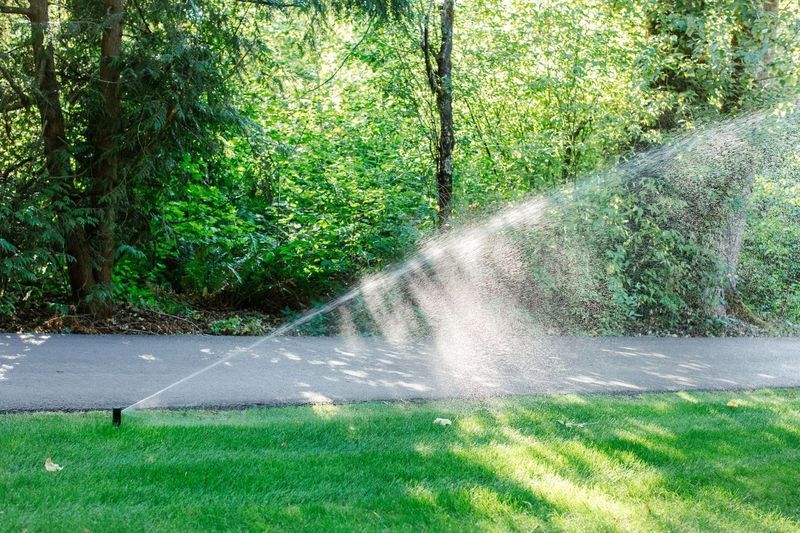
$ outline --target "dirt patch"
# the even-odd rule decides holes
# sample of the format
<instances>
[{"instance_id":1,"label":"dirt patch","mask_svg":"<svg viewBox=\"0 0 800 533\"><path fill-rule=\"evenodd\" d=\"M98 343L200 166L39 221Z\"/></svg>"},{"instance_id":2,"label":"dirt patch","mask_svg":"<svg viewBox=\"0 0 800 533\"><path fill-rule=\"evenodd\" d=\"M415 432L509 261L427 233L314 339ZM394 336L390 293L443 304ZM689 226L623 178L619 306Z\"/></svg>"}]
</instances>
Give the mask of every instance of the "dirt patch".
<instances>
[{"instance_id":1,"label":"dirt patch","mask_svg":"<svg viewBox=\"0 0 800 533\"><path fill-rule=\"evenodd\" d=\"M263 335L282 322L282 318L253 311L214 309L193 309L185 313L175 314L144 308L137 308L127 304L121 304L115 307L113 318L99 319L83 314L60 314L46 308L21 309L14 317L0 317L0 331L11 332L42 333L113 334L200 334L223 335Z\"/></svg>"}]
</instances>

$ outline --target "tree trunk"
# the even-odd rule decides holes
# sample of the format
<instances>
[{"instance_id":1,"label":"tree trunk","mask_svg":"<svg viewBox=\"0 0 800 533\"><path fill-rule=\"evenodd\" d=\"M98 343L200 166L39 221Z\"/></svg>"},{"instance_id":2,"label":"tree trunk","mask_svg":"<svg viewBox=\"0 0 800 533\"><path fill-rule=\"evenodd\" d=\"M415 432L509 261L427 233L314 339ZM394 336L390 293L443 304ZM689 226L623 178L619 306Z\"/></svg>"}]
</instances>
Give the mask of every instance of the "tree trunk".
<instances>
[{"instance_id":1,"label":"tree trunk","mask_svg":"<svg viewBox=\"0 0 800 533\"><path fill-rule=\"evenodd\" d=\"M96 208L100 214L100 219L93 233L97 259L92 266L92 275L96 285L107 288L111 285L115 248L115 212L112 196L118 184L119 159L117 137L121 129L121 108L119 82L120 75L119 60L121 54L122 28L125 11L125 0L105 0L107 14L100 46L100 65L98 83L98 90L102 97L102 111L96 122L92 137L94 152L94 161L91 169L92 185L90 193L92 206ZM107 297L101 301L93 302L90 308L93 315L106 316L112 314L111 302Z\"/></svg>"},{"instance_id":2,"label":"tree trunk","mask_svg":"<svg viewBox=\"0 0 800 533\"><path fill-rule=\"evenodd\" d=\"M436 61L436 69L434 70L431 58L433 51L429 41L429 21L426 17L422 30L422 45L429 86L436 99L436 105L439 121L439 133L436 152L436 177L438 212L438 224L443 227L448 223L452 212L453 154L455 143L453 123L452 92L452 61L454 6L454 0L441 0L440 11L440 45L435 57Z\"/></svg>"},{"instance_id":3,"label":"tree trunk","mask_svg":"<svg viewBox=\"0 0 800 533\"><path fill-rule=\"evenodd\" d=\"M719 250L726 268L724 284L723 289L725 293L736 292L736 271L738 266L746 221L746 212L751 194L754 174L750 174L743 188L739 193L736 202L737 206L733 209L720 233L719 244Z\"/></svg>"},{"instance_id":4,"label":"tree trunk","mask_svg":"<svg viewBox=\"0 0 800 533\"><path fill-rule=\"evenodd\" d=\"M453 174L452 164L454 144L452 97L452 65L451 58L452 54L453 36L454 0L444 0L441 9L441 43L437 59L437 69L438 89L436 99L440 122L440 134L437 149L437 169L436 176L440 225L445 225L449 221L452 211L451 207Z\"/></svg>"},{"instance_id":5,"label":"tree trunk","mask_svg":"<svg viewBox=\"0 0 800 533\"><path fill-rule=\"evenodd\" d=\"M49 23L48 4L47 0L31 0L29 14L31 26L34 71L37 83L36 102L42 125L42 138L45 151L46 167L51 179L65 180L71 176L69 155L67 149L64 119L60 102L60 91L55 71L53 45L45 41Z\"/></svg>"},{"instance_id":6,"label":"tree trunk","mask_svg":"<svg viewBox=\"0 0 800 533\"><path fill-rule=\"evenodd\" d=\"M28 14L31 24L32 47L35 79L37 87L35 98L42 126L41 132L44 149L45 163L49 179L63 181L68 185L63 188L67 191L72 189L70 182L72 175L70 160L66 138L66 131L60 99L60 89L56 75L53 45L47 39L49 24L49 6L47 0L30 0ZM72 257L67 266L69 279L73 298L76 303L83 301L94 288L91 252L82 227L70 227L65 230L65 253Z\"/></svg>"},{"instance_id":7,"label":"tree trunk","mask_svg":"<svg viewBox=\"0 0 800 533\"><path fill-rule=\"evenodd\" d=\"M125 5L124 0L105 0L106 14L100 48L98 91L102 98L101 112L94 122L90 135L94 150L93 162L90 169L91 183L88 193L88 205L97 212L99 221L91 225L68 224L65 230L65 253L70 257L67 268L72 296L80 311L99 316L109 316L112 310L109 299L95 293L100 288L106 288L111 284L115 249L115 215L111 196L119 183L118 176L119 168L117 138L121 128L121 107L119 85L120 72L118 62L121 51L122 29ZM76 194L66 138L66 128L60 101L60 89L56 73L53 47L47 36L50 23L48 0L30 0L29 9L20 11L30 18L34 67L37 89L35 97L41 120L46 167L50 179L64 181L63 191Z\"/></svg>"}]
</instances>

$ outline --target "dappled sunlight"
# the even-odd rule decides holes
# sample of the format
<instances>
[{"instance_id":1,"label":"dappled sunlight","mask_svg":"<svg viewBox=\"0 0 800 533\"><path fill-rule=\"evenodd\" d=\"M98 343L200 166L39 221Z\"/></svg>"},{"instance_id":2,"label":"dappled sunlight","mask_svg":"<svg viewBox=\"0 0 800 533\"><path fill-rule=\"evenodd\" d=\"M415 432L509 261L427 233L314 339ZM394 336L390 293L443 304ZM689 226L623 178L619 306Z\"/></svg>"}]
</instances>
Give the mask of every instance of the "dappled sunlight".
<instances>
[{"instance_id":1,"label":"dappled sunlight","mask_svg":"<svg viewBox=\"0 0 800 533\"><path fill-rule=\"evenodd\" d=\"M549 502L564 509L562 513L555 518L553 525L557 527L570 528L580 527L580 523L585 522L585 514L587 510L591 515L591 522L596 526L603 526L621 530L630 530L637 524L646 523L646 509L617 499L602 490L581 485L557 475L548 475L531 482L531 486L535 492Z\"/></svg>"},{"instance_id":2,"label":"dappled sunlight","mask_svg":"<svg viewBox=\"0 0 800 533\"><path fill-rule=\"evenodd\" d=\"M17 337L23 344L28 345L38 346L45 343L50 337L50 335L24 334L18 334ZM11 338L8 335L7 338Z\"/></svg>"},{"instance_id":3,"label":"dappled sunlight","mask_svg":"<svg viewBox=\"0 0 800 533\"><path fill-rule=\"evenodd\" d=\"M459 433L471 437L477 437L485 435L487 431L486 427L481 417L473 415L458 417L457 426Z\"/></svg>"},{"instance_id":4,"label":"dappled sunlight","mask_svg":"<svg viewBox=\"0 0 800 533\"><path fill-rule=\"evenodd\" d=\"M691 394L685 391L680 391L674 394L678 397L688 402L696 404L699 403L699 400Z\"/></svg>"},{"instance_id":5,"label":"dappled sunlight","mask_svg":"<svg viewBox=\"0 0 800 533\"><path fill-rule=\"evenodd\" d=\"M464 522L481 529L520 530L673 530L796 530L800 525L789 486L799 481L795 470L785 465L798 460L797 408L790 389L739 393L647 394L635 397L592 395L492 399L488 401L333 405L326 403L303 407L217 411L140 411L129 415L119 433L98 424L93 415L50 415L66 421L88 416L84 438L62 443L58 459L73 476L93 476L97 453L85 443L116 447L115 470L99 472L107 482L134 483L160 469L175 482L175 492L200 494L221 487L234 494L230 512L241 512L237 502L284 508L291 504L298 517L333 516L345 509L362 516L375 512L390 522L403 511L419 518L422 529L461 529ZM453 420L452 426L437 426L432 421L439 416ZM725 407L731 398L740 402L736 409Z\"/></svg>"},{"instance_id":6,"label":"dappled sunlight","mask_svg":"<svg viewBox=\"0 0 800 533\"><path fill-rule=\"evenodd\" d=\"M421 483L416 483L406 488L407 493L415 500L428 506L437 507L436 497L432 490Z\"/></svg>"},{"instance_id":7,"label":"dappled sunlight","mask_svg":"<svg viewBox=\"0 0 800 533\"><path fill-rule=\"evenodd\" d=\"M661 353L653 352L644 352L631 347L623 346L618 349L603 349L602 351L610 354L619 355L630 358L634 358L649 357L661 359L667 358L669 357Z\"/></svg>"},{"instance_id":8,"label":"dappled sunlight","mask_svg":"<svg viewBox=\"0 0 800 533\"><path fill-rule=\"evenodd\" d=\"M14 364L2 363L4 364L0 364L0 381L8 379L6 377L7 373L14 368Z\"/></svg>"},{"instance_id":9,"label":"dappled sunlight","mask_svg":"<svg viewBox=\"0 0 800 533\"><path fill-rule=\"evenodd\" d=\"M696 497L689 499L679 499L680 505L676 505L674 513L660 515L662 523L666 526L680 529L688 523L702 522L707 530L728 531L765 531L764 523L773 524L768 529L778 531L796 531L800 526L800 521L792 519L770 510L761 508L746 502L746 495L734 493L714 487L700 488Z\"/></svg>"},{"instance_id":10,"label":"dappled sunlight","mask_svg":"<svg viewBox=\"0 0 800 533\"><path fill-rule=\"evenodd\" d=\"M567 405L587 405L591 402L584 396L579 395L575 394L563 394L558 396L556 400L558 402Z\"/></svg>"},{"instance_id":11,"label":"dappled sunlight","mask_svg":"<svg viewBox=\"0 0 800 533\"><path fill-rule=\"evenodd\" d=\"M32 334L4 334L0 339L0 382L7 381L14 369L24 362L27 357L37 348L45 344L51 337L50 335ZM4 407L0 403L0 410Z\"/></svg>"},{"instance_id":12,"label":"dappled sunlight","mask_svg":"<svg viewBox=\"0 0 800 533\"><path fill-rule=\"evenodd\" d=\"M676 434L672 431L655 422L647 422L636 419L628 419L622 427L626 427L643 435L647 435L651 439L655 437L658 441L666 443L671 442L675 442L678 438ZM673 413L677 410L672 403L670 409ZM621 429L617 426L612 429L618 431Z\"/></svg>"},{"instance_id":13,"label":"dappled sunlight","mask_svg":"<svg viewBox=\"0 0 800 533\"><path fill-rule=\"evenodd\" d=\"M59 331L58 335L0 333L0 531L600 531L800 531L800 398L800 310L800 1L604 0L260 0L167 2L0 0L0 254L0 326L11 331Z\"/></svg>"},{"instance_id":14,"label":"dappled sunlight","mask_svg":"<svg viewBox=\"0 0 800 533\"><path fill-rule=\"evenodd\" d=\"M12 348L0 352L0 370L4 387L0 391L0 404L4 409L25 408L32 402L52 407L95 408L130 405L138 398L153 396L136 407L146 408L242 405L459 398L486 399L486 409L532 421L536 413L518 413L514 407L504 411L502 398L518 394L563 393L554 400L568 410L588 404L582 393L594 391L636 393L652 390L684 390L725 387L734 381L737 387L776 386L792 380L785 370L792 364L791 345L786 339L736 339L735 343L728 341L724 349L705 353L702 365L696 363L705 344L703 339L609 338L536 337L518 351L494 353L489 345L441 354L434 338L424 337L397 344L380 337L284 337L252 340L250 346L235 338L183 337L114 337L57 336L47 339L16 339ZM566 424L595 422L562 416ZM626 354L661 354L657 357L615 354L624 345ZM99 365L91 350L101 354L106 365ZM787 355L770 355L776 349ZM603 414L595 409L593 419ZM39 390L34 399L29 391ZM762 373L779 379L761 377Z\"/></svg>"},{"instance_id":15,"label":"dappled sunlight","mask_svg":"<svg viewBox=\"0 0 800 533\"><path fill-rule=\"evenodd\" d=\"M695 468L698 479L720 479L728 487L740 486L740 490L757 490L758 484L739 479L741 466L728 462L744 452L726 441L721 429L728 425L733 431L738 424L724 414L709 415L708 426L717 430L702 441L685 442L683 434L671 429L672 420L680 419L681 401L691 405L706 404L707 398L701 394L677 393L674 397L647 403L660 416L676 417L660 423L652 419L616 418L558 430L557 411L552 407L530 421L519 417L530 409L504 408L500 403L457 418L455 426L458 436L448 449L449 453L468 464L479 466L494 475L495 482L479 491L474 491L473 511L479 514L482 509L501 506L505 516L512 516L525 498L519 491L528 491L530 501L537 502L528 510L551 527L571 529L604 526L616 530L642 529L646 524L655 529L682 524L702 524L727 529L743 524L756 531L764 521L792 529L800 526L799 522L742 499L741 493L719 488L708 494L705 484L697 488L696 497L682 504L684 496L679 495L675 469ZM761 433L747 437L763 443L772 443L777 454L791 444L778 436L785 423L775 418ZM743 401L742 408L770 403L771 391L760 393L744 393L744 397L752 396L759 401ZM431 458L443 452L428 444L420 443L414 448L422 457ZM676 503L682 508L679 514L663 512ZM426 487L424 492L430 501L438 493ZM723 464L714 461L713 457L726 458ZM701 455L707 463L697 462ZM690 421L686 430L692 431Z\"/></svg>"},{"instance_id":16,"label":"dappled sunlight","mask_svg":"<svg viewBox=\"0 0 800 533\"><path fill-rule=\"evenodd\" d=\"M687 459L678 447L680 443L674 442L663 441L661 437L655 438L638 428L633 430L625 429L620 429L616 430L616 434L624 444L628 448L635 454L644 460L648 460L656 457L673 461L683 461Z\"/></svg>"},{"instance_id":17,"label":"dappled sunlight","mask_svg":"<svg viewBox=\"0 0 800 533\"><path fill-rule=\"evenodd\" d=\"M311 391L304 391L299 394L307 403L316 404L322 404L333 403L332 399L320 393Z\"/></svg>"},{"instance_id":18,"label":"dappled sunlight","mask_svg":"<svg viewBox=\"0 0 800 533\"><path fill-rule=\"evenodd\" d=\"M609 386L631 390L643 390L642 387L629 383L624 382L617 380L602 380L595 377L583 375L573 376L566 378L570 381L573 381L577 383L594 385Z\"/></svg>"},{"instance_id":19,"label":"dappled sunlight","mask_svg":"<svg viewBox=\"0 0 800 533\"><path fill-rule=\"evenodd\" d=\"M323 419L330 419L335 417L340 411L338 406L327 403L322 403L320 404L316 404L311 406L312 412L317 416Z\"/></svg>"},{"instance_id":20,"label":"dappled sunlight","mask_svg":"<svg viewBox=\"0 0 800 533\"><path fill-rule=\"evenodd\" d=\"M511 527L526 530L538 529L544 522L541 517L532 512L535 504L527 499L517 500L508 497L503 491L495 490L480 486L476 486L463 490L463 497L466 503L470 506L471 512L482 518L476 525L480 528L492 529L496 527L502 529Z\"/></svg>"},{"instance_id":21,"label":"dappled sunlight","mask_svg":"<svg viewBox=\"0 0 800 533\"><path fill-rule=\"evenodd\" d=\"M590 511L594 524L598 521L608 524L616 524L622 529L641 522L640 517L631 506L611 496L608 492L592 485L610 481L602 476L592 479L591 485L571 480L570 476L577 472L574 458L564 455L547 445L534 447L520 443L490 447L459 448L454 450L461 458L478 464L495 472L500 479L506 479L529 491L534 499L544 501L558 511L551 515L552 525L568 528L572 512L585 520L585 513Z\"/></svg>"}]
</instances>

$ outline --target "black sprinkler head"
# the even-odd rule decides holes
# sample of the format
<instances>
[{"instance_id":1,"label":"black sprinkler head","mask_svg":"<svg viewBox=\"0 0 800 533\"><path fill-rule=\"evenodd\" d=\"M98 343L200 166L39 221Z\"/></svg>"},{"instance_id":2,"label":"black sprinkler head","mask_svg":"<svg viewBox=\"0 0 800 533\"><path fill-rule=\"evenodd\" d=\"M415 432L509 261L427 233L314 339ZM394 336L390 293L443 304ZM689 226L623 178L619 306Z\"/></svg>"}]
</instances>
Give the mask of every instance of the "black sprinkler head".
<instances>
[{"instance_id":1,"label":"black sprinkler head","mask_svg":"<svg viewBox=\"0 0 800 533\"><path fill-rule=\"evenodd\" d=\"M120 408L113 408L112 411L112 422L113 426L117 427L121 425L122 413L122 409Z\"/></svg>"}]
</instances>

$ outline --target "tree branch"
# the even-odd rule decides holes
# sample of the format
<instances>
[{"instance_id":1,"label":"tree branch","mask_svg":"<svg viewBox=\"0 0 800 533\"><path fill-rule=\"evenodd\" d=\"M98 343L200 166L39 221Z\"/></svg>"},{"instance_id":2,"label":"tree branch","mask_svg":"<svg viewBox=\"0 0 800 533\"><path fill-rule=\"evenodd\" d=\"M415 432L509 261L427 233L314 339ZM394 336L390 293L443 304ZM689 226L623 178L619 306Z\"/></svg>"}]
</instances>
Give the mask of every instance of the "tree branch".
<instances>
[{"instance_id":1,"label":"tree branch","mask_svg":"<svg viewBox=\"0 0 800 533\"><path fill-rule=\"evenodd\" d=\"M285 2L278 0L237 0L245 3L251 3L256 5L269 7L280 8L299 8L304 9L309 7L309 4L302 2Z\"/></svg>"},{"instance_id":2,"label":"tree branch","mask_svg":"<svg viewBox=\"0 0 800 533\"><path fill-rule=\"evenodd\" d=\"M0 181L6 181L10 176L14 172L22 167L26 164L34 161L34 157L32 156L21 160L13 164L7 168L3 170ZM21 192L18 189L17 193Z\"/></svg>"},{"instance_id":3,"label":"tree branch","mask_svg":"<svg viewBox=\"0 0 800 533\"><path fill-rule=\"evenodd\" d=\"M23 107L27 107L30 103L30 99L20 86L16 82L13 78L8 70L0 63L0 73L6 80L10 86L13 92L17 94L19 100Z\"/></svg>"},{"instance_id":4,"label":"tree branch","mask_svg":"<svg viewBox=\"0 0 800 533\"><path fill-rule=\"evenodd\" d=\"M336 75L338 74L358 48L366 39L372 28L373 20L370 19L366 30L360 39L351 49L339 65L329 77L304 93L302 96L306 96L333 80Z\"/></svg>"},{"instance_id":5,"label":"tree branch","mask_svg":"<svg viewBox=\"0 0 800 533\"><path fill-rule=\"evenodd\" d=\"M0 5L0 13L11 14L17 14L19 15L30 16L30 10L22 7L12 6Z\"/></svg>"},{"instance_id":6,"label":"tree branch","mask_svg":"<svg viewBox=\"0 0 800 533\"><path fill-rule=\"evenodd\" d=\"M19 102L11 103L4 105L0 107L0 114L3 114L22 109L29 107Z\"/></svg>"},{"instance_id":7,"label":"tree branch","mask_svg":"<svg viewBox=\"0 0 800 533\"><path fill-rule=\"evenodd\" d=\"M421 26L421 45L425 67L426 76L431 92L436 93L438 88L438 84L434 72L432 65L429 29L431 11L433 6L433 0L430 0L427 12Z\"/></svg>"},{"instance_id":8,"label":"tree branch","mask_svg":"<svg viewBox=\"0 0 800 533\"><path fill-rule=\"evenodd\" d=\"M136 0L132 2L143 24L145 29L148 34L152 34L152 31L148 23L144 13L138 1Z\"/></svg>"}]
</instances>

